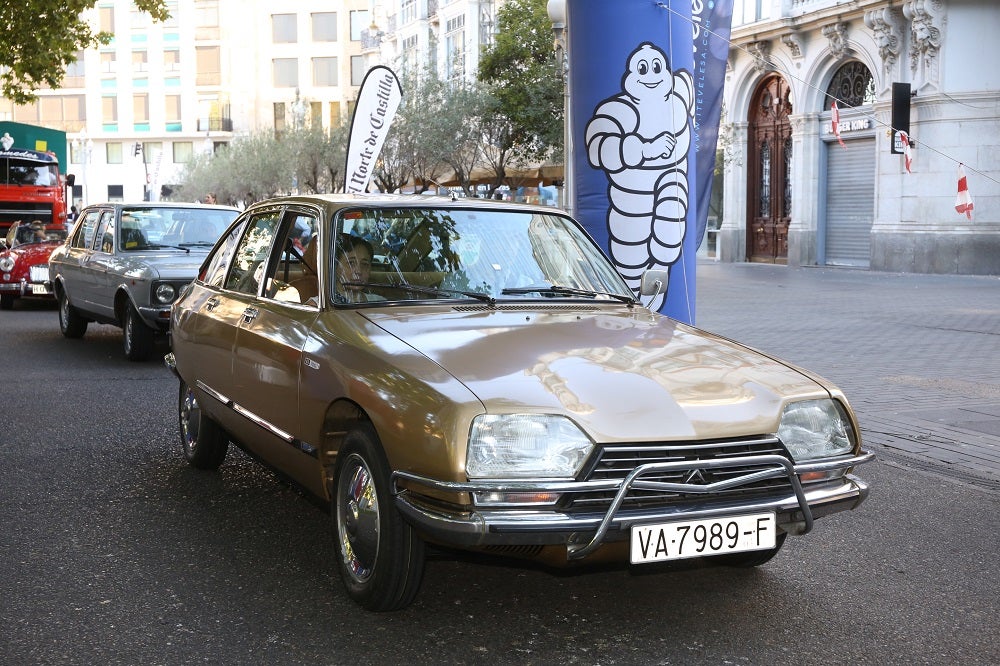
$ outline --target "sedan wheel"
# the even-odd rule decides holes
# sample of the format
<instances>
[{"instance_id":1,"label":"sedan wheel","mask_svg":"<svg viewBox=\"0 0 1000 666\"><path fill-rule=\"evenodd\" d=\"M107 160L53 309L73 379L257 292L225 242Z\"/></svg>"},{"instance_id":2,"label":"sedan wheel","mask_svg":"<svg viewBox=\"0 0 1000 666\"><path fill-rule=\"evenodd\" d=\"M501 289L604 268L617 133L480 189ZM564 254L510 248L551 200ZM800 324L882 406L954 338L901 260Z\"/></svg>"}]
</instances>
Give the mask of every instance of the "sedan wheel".
<instances>
[{"instance_id":1,"label":"sedan wheel","mask_svg":"<svg viewBox=\"0 0 1000 666\"><path fill-rule=\"evenodd\" d=\"M410 604L418 591L424 568L424 543L394 508L389 484L390 480L389 468L376 436L370 427L349 432L338 456L331 507L336 530L335 536L341 575L349 596L366 609L374 611L397 610Z\"/></svg>"},{"instance_id":2,"label":"sedan wheel","mask_svg":"<svg viewBox=\"0 0 1000 666\"><path fill-rule=\"evenodd\" d=\"M204 414L193 392L185 382L181 381L178 402L178 411L180 431L184 455L187 462L198 469L217 469L225 458L229 443L226 433L210 418Z\"/></svg>"},{"instance_id":3,"label":"sedan wheel","mask_svg":"<svg viewBox=\"0 0 1000 666\"><path fill-rule=\"evenodd\" d=\"M128 304L124 324L124 334L123 345L126 358L131 361L146 361L153 355L155 340L155 332L144 323L133 304Z\"/></svg>"},{"instance_id":4,"label":"sedan wheel","mask_svg":"<svg viewBox=\"0 0 1000 666\"><path fill-rule=\"evenodd\" d=\"M60 293L58 297L59 305L59 318L60 328L63 335L68 338L80 338L85 334L88 325L88 321L82 317L70 303L68 298L65 293Z\"/></svg>"}]
</instances>

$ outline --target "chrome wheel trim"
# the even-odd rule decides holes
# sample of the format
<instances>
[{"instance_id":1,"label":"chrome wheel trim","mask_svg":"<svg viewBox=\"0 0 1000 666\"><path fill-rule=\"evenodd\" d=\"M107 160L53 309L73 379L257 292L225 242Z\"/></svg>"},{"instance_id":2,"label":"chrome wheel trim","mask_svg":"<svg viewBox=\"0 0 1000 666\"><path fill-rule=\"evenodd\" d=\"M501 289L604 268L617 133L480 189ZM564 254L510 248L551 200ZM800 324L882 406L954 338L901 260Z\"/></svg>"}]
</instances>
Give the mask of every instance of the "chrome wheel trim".
<instances>
[{"instance_id":1,"label":"chrome wheel trim","mask_svg":"<svg viewBox=\"0 0 1000 666\"><path fill-rule=\"evenodd\" d=\"M187 389L183 400L180 404L180 408L179 417L182 434L183 443L186 455L190 458L197 449L200 417L200 408L196 399L191 389Z\"/></svg>"},{"instance_id":2,"label":"chrome wheel trim","mask_svg":"<svg viewBox=\"0 0 1000 666\"><path fill-rule=\"evenodd\" d=\"M67 330L69 319L69 302L67 296L62 296L59 300L59 311L60 323L63 331Z\"/></svg>"},{"instance_id":3,"label":"chrome wheel trim","mask_svg":"<svg viewBox=\"0 0 1000 666\"><path fill-rule=\"evenodd\" d=\"M369 580L375 567L379 549L379 507L374 478L365 460L357 454L353 454L344 463L343 473L339 476L336 498L337 527L346 573L360 584Z\"/></svg>"},{"instance_id":4,"label":"chrome wheel trim","mask_svg":"<svg viewBox=\"0 0 1000 666\"><path fill-rule=\"evenodd\" d=\"M135 325L135 317L130 307L125 315L124 338L124 346L126 354L130 354L134 345Z\"/></svg>"}]
</instances>

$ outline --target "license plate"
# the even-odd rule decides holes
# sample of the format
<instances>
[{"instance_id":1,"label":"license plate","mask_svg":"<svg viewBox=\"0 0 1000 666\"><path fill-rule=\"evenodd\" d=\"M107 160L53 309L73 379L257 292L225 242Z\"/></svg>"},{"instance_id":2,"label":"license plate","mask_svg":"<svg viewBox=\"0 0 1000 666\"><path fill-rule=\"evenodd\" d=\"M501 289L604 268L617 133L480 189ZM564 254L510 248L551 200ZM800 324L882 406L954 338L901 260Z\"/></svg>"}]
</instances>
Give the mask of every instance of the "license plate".
<instances>
[{"instance_id":1,"label":"license plate","mask_svg":"<svg viewBox=\"0 0 1000 666\"><path fill-rule=\"evenodd\" d=\"M51 293L44 284L31 284L32 294L37 295L46 295Z\"/></svg>"},{"instance_id":2,"label":"license plate","mask_svg":"<svg viewBox=\"0 0 1000 666\"><path fill-rule=\"evenodd\" d=\"M648 525L634 525L631 530L631 563L636 564L775 548L776 530L775 513L769 512L756 514Z\"/></svg>"}]
</instances>

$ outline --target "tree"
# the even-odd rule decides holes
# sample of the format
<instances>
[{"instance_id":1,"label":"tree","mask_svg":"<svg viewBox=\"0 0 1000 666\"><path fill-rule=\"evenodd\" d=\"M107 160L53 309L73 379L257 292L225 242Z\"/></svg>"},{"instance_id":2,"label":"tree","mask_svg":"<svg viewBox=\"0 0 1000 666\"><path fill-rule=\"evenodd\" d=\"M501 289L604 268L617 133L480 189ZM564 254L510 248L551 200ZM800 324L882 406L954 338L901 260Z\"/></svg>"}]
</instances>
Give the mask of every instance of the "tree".
<instances>
[{"instance_id":1,"label":"tree","mask_svg":"<svg viewBox=\"0 0 1000 666\"><path fill-rule=\"evenodd\" d=\"M479 63L479 79L488 86L499 102L499 111L510 120L509 146L504 149L513 152L518 161L538 161L559 152L562 143L563 97L563 82L561 69L554 56L552 31L545 0L510 0L497 12L498 33L494 44L485 50Z\"/></svg>"},{"instance_id":2,"label":"tree","mask_svg":"<svg viewBox=\"0 0 1000 666\"><path fill-rule=\"evenodd\" d=\"M98 0L20 0L3 2L0 6L0 93L20 106L37 100L35 92L42 87L59 88L67 66L76 60L79 51L111 42L113 34L105 32L95 32L87 22L82 19L81 14L95 5ZM165 0L133 0L133 4L140 10L149 13L155 21L163 21L169 17Z\"/></svg>"}]
</instances>

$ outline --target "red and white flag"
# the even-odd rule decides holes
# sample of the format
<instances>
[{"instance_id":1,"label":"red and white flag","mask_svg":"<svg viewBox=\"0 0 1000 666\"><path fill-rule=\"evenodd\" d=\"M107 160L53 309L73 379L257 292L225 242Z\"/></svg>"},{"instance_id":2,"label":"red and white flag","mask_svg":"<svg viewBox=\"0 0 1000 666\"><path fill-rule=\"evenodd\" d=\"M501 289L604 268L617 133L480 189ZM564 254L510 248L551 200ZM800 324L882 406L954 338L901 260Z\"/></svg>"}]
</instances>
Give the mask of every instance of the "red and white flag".
<instances>
[{"instance_id":1,"label":"red and white flag","mask_svg":"<svg viewBox=\"0 0 1000 666\"><path fill-rule=\"evenodd\" d=\"M900 129L899 134L903 149L904 163L907 173L912 173L912 156L909 135Z\"/></svg>"},{"instance_id":2,"label":"red and white flag","mask_svg":"<svg viewBox=\"0 0 1000 666\"><path fill-rule=\"evenodd\" d=\"M842 140L840 133L839 124L840 120L839 109L836 100L832 101L831 113L832 111L831 120L831 126L833 134L835 135L840 145L845 148L847 147Z\"/></svg>"},{"instance_id":3,"label":"red and white flag","mask_svg":"<svg viewBox=\"0 0 1000 666\"><path fill-rule=\"evenodd\" d=\"M958 192L955 205L956 211L961 214L964 213L971 221L974 207L973 201L968 189L967 179L963 164L961 162L958 167Z\"/></svg>"}]
</instances>

